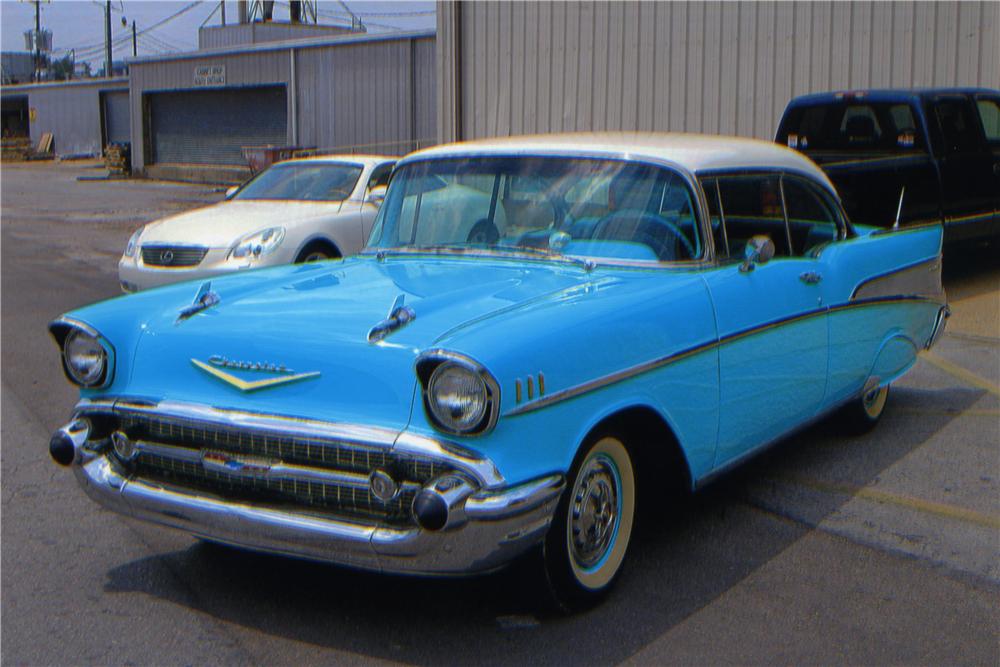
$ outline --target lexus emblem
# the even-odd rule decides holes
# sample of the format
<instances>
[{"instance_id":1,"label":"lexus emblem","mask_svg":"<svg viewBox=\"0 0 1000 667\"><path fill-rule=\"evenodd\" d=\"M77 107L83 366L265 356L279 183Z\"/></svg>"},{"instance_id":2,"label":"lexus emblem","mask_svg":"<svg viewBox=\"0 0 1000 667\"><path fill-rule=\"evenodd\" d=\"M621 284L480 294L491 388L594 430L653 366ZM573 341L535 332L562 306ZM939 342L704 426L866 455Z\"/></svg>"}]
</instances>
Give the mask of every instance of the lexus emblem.
<instances>
[{"instance_id":1,"label":"lexus emblem","mask_svg":"<svg viewBox=\"0 0 1000 667\"><path fill-rule=\"evenodd\" d=\"M162 264L170 264L175 256L171 250L166 250L160 253L160 259Z\"/></svg>"}]
</instances>

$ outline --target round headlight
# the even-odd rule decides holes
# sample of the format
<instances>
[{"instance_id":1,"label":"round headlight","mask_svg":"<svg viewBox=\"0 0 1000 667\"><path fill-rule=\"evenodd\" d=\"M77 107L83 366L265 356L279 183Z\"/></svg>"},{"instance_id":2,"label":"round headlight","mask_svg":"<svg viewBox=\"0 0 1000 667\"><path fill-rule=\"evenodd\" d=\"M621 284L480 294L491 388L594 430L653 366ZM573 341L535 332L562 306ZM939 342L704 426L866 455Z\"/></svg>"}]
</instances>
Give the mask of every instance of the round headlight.
<instances>
[{"instance_id":1,"label":"round headlight","mask_svg":"<svg viewBox=\"0 0 1000 667\"><path fill-rule=\"evenodd\" d=\"M428 385L427 396L428 406L433 416L444 428L459 433L474 431L481 425L489 407L487 387L481 376L472 370L454 362L445 362L436 368L431 375Z\"/></svg>"},{"instance_id":2,"label":"round headlight","mask_svg":"<svg viewBox=\"0 0 1000 667\"><path fill-rule=\"evenodd\" d=\"M67 371L73 380L84 387L95 386L103 380L106 371L107 355L101 343L93 336L79 329L74 329L66 337L63 348L63 356Z\"/></svg>"}]
</instances>

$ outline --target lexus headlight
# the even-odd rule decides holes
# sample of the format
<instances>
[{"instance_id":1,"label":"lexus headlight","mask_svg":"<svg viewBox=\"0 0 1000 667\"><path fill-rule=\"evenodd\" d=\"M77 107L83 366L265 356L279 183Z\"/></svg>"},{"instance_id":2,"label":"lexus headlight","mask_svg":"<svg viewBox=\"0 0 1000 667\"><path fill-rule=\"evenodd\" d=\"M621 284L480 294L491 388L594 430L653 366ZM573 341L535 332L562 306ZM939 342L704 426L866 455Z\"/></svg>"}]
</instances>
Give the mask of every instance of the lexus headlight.
<instances>
[{"instance_id":1,"label":"lexus headlight","mask_svg":"<svg viewBox=\"0 0 1000 667\"><path fill-rule=\"evenodd\" d=\"M140 228L134 232L128 241L124 252L124 256L130 258L134 258L138 249L139 241L143 228Z\"/></svg>"},{"instance_id":2,"label":"lexus headlight","mask_svg":"<svg viewBox=\"0 0 1000 667\"><path fill-rule=\"evenodd\" d=\"M230 250L229 257L234 258L257 258L268 254L276 250L280 245L284 237L285 231L283 227L271 227L243 237L234 244Z\"/></svg>"},{"instance_id":3,"label":"lexus headlight","mask_svg":"<svg viewBox=\"0 0 1000 667\"><path fill-rule=\"evenodd\" d=\"M431 419L438 428L449 433L469 435L481 433L490 429L495 424L499 390L491 376L476 363L454 355L437 364L426 380L424 395L426 408ZM424 363L436 361L432 358L418 363L418 375Z\"/></svg>"},{"instance_id":4,"label":"lexus headlight","mask_svg":"<svg viewBox=\"0 0 1000 667\"><path fill-rule=\"evenodd\" d=\"M72 381L84 387L93 387L102 384L107 376L108 356L100 341L94 336L80 329L73 328L67 335L63 344L63 357L65 370Z\"/></svg>"}]
</instances>

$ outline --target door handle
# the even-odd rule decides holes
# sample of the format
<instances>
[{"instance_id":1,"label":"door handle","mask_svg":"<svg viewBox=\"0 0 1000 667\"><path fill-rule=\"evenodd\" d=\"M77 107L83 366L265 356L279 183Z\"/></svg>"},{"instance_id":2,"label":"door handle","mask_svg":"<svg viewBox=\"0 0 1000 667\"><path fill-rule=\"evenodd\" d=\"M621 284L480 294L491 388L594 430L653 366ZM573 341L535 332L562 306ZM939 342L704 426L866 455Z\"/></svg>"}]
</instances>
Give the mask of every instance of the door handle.
<instances>
[{"instance_id":1,"label":"door handle","mask_svg":"<svg viewBox=\"0 0 1000 667\"><path fill-rule=\"evenodd\" d=\"M822 278L821 274L811 271L800 273L799 278L803 283L810 284L816 284L820 282Z\"/></svg>"}]
</instances>

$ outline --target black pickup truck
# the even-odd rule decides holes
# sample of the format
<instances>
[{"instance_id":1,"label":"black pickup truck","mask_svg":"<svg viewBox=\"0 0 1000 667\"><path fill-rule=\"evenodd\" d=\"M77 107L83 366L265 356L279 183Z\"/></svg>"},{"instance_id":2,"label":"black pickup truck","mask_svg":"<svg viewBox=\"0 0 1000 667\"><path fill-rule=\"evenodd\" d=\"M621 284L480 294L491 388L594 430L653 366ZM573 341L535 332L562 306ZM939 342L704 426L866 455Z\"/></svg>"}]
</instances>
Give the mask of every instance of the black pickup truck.
<instances>
[{"instance_id":1,"label":"black pickup truck","mask_svg":"<svg viewBox=\"0 0 1000 667\"><path fill-rule=\"evenodd\" d=\"M870 90L812 94L791 99L781 119L775 141L804 153L826 172L840 193L846 210L852 221L879 226L906 225L944 222L946 242L1000 238L1000 91L987 89L925 89L917 90Z\"/></svg>"}]
</instances>

